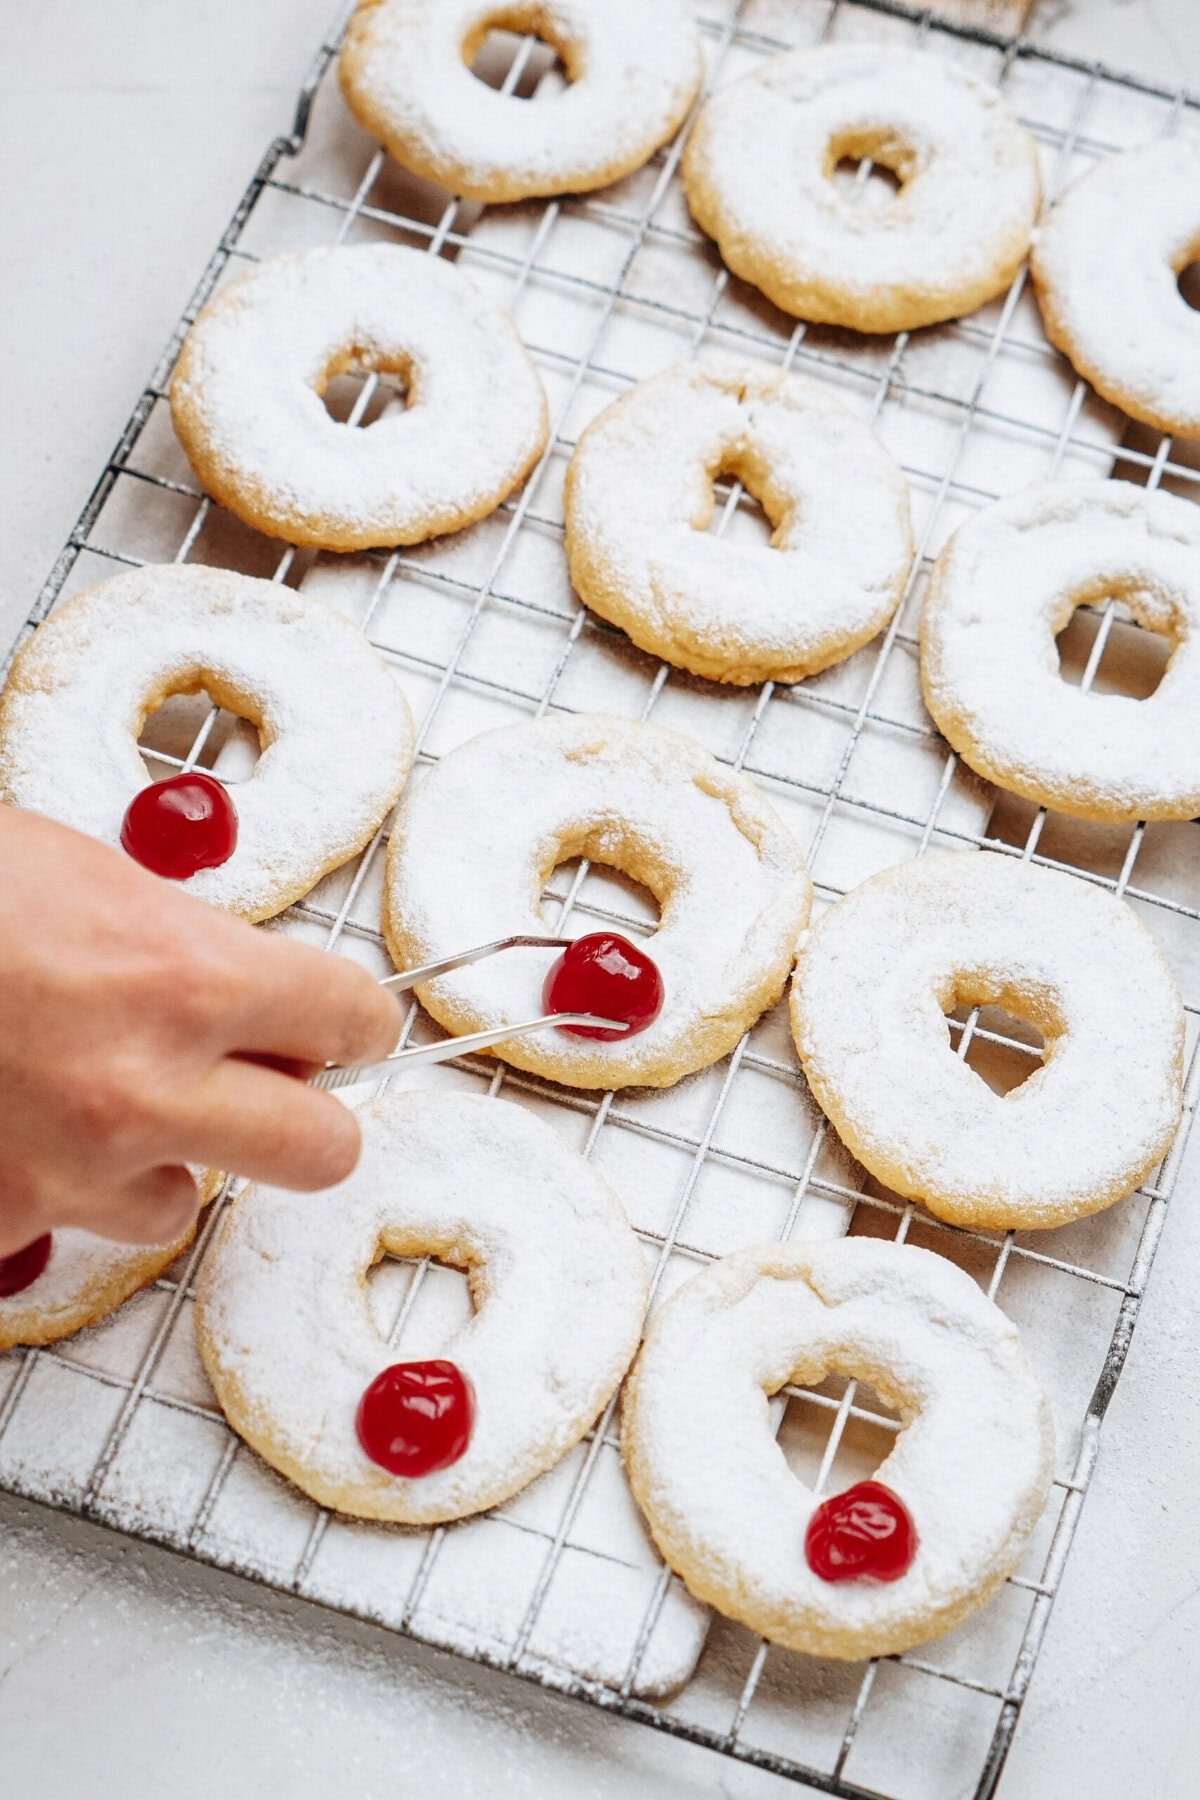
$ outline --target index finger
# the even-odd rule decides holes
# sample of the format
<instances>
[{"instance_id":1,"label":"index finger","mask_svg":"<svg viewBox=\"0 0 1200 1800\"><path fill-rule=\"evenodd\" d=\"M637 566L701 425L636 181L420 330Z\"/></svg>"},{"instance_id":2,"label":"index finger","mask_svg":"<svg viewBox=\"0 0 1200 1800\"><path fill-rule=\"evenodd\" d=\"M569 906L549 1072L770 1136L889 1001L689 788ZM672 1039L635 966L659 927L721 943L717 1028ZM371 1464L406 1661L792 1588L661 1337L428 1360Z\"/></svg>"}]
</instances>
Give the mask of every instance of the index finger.
<instances>
[{"instance_id":1,"label":"index finger","mask_svg":"<svg viewBox=\"0 0 1200 1800\"><path fill-rule=\"evenodd\" d=\"M344 957L261 932L255 936L255 954L248 959L240 1000L225 1034L229 1051L277 1057L322 1066L326 1063L366 1064L382 1060L396 1047L403 1019L394 997L357 964Z\"/></svg>"}]
</instances>

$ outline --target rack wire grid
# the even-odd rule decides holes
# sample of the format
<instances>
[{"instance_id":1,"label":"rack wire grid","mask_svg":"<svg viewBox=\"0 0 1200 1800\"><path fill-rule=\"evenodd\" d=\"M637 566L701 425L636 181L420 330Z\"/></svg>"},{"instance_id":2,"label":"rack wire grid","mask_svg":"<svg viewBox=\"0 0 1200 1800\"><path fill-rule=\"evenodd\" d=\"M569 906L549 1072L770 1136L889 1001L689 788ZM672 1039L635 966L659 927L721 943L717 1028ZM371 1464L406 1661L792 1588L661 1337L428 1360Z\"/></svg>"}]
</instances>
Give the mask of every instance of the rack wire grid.
<instances>
[{"instance_id":1,"label":"rack wire grid","mask_svg":"<svg viewBox=\"0 0 1200 1800\"><path fill-rule=\"evenodd\" d=\"M225 1195L174 1269L108 1320L63 1345L0 1357L0 1484L525 1676L822 1791L845 1796L990 1796L999 1781L1097 1457L1102 1421L1126 1355L1197 1099L1200 950L1190 823L1108 828L1069 820L992 791L960 767L921 710L913 626L930 560L957 523L996 496L1053 473L1106 474L1195 496L1196 455L1124 419L1075 378L1044 340L1022 271L1005 297L956 324L880 340L794 322L729 273L689 222L676 175L687 129L640 172L595 196L483 209L400 172L348 117L330 74L341 24L321 46L299 96L293 128L262 159L23 630L28 633L61 598L123 566L171 559L220 564L319 592L357 618L402 682L419 721L419 769L484 726L555 710L598 709L674 723L760 782L805 847L823 904L887 864L939 847L994 850L1072 872L1122 897L1146 919L1174 966L1188 1010L1186 1125L1156 1178L1118 1208L1054 1232L1000 1234L950 1228L870 1182L842 1151L807 1094L778 1008L721 1064L664 1093L570 1094L484 1059L461 1059L418 1078L502 1094L542 1112L614 1181L649 1252L656 1298L708 1258L766 1238L863 1232L927 1244L968 1270L1019 1324L1053 1401L1061 1450L1053 1500L1019 1570L978 1616L921 1652L850 1666L790 1654L699 1608L657 1559L622 1481L612 1406L580 1447L518 1499L482 1519L424 1533L330 1518L268 1471L224 1424L196 1357L190 1316L196 1275ZM309 244L371 240L417 245L457 263L511 309L545 380L554 420L550 445L520 494L470 531L408 551L336 559L281 547L241 525L199 493L172 435L164 388L187 325L214 288L260 256ZM730 354L826 382L877 429L906 468L920 545L909 593L887 633L838 668L797 686L725 691L658 664L577 605L562 557L561 477L581 425L630 382L682 358ZM781 49L830 37L915 41L997 81L1042 148L1049 191L1098 157L1179 127L1200 100L879 0L697 0L712 86ZM775 1401L781 1443L792 1466L818 1488L871 1472L898 1421L862 1384L833 1378ZM1064 677L1103 691L1152 692L1170 647L1108 603L1079 612L1060 640ZM281 926L384 971L378 918L384 834L292 911ZM151 771L204 761L232 780L253 766L254 733L201 698L171 700L148 724L143 747ZM374 1314L394 1344L417 1313L452 1323L469 1303L458 1272L385 1258L369 1287ZM1001 1091L1036 1065L1037 1034L1000 1014L961 1009L948 1020L948 1043ZM546 898L548 923L584 916L652 930L654 907L621 876L577 865L556 871ZM544 43L494 33L477 72L522 97L556 76ZM326 403L353 427L404 401L385 375L335 381ZM737 481L720 481L715 529L762 542L762 514ZM846 177L869 206L877 176L866 163ZM413 1006L404 1030L415 1042L434 1028Z\"/></svg>"}]
</instances>

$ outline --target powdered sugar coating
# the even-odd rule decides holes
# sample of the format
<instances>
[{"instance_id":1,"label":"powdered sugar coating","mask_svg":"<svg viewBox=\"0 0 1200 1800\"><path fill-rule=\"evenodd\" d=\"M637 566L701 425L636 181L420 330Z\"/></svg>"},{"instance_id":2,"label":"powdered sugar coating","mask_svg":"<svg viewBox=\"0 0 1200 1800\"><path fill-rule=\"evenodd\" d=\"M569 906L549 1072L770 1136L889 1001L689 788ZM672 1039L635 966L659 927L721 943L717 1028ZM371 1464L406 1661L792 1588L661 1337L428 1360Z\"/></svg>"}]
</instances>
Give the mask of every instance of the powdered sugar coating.
<instances>
[{"instance_id":1,"label":"powdered sugar coating","mask_svg":"<svg viewBox=\"0 0 1200 1800\"><path fill-rule=\"evenodd\" d=\"M583 1436L615 1389L638 1344L646 1296L644 1255L613 1192L551 1128L514 1104L456 1093L395 1091L362 1109L363 1153L354 1175L337 1187L309 1196L252 1186L235 1201L206 1260L197 1296L197 1338L208 1373L231 1424L273 1465L319 1502L360 1517L428 1524L484 1510L518 1492ZM468 1449L455 1465L419 1479L393 1478L364 1455L354 1421L363 1390L396 1358L371 1318L364 1285L368 1268L387 1253L436 1256L468 1271L477 1313L446 1341L422 1341L418 1325L404 1335L403 1360L448 1357L464 1371L476 1390L476 1416Z\"/></svg>"},{"instance_id":2,"label":"powdered sugar coating","mask_svg":"<svg viewBox=\"0 0 1200 1800\"><path fill-rule=\"evenodd\" d=\"M383 926L397 966L410 967L507 934L546 934L537 903L555 866L580 855L619 869L647 886L661 905L661 925L645 947L660 971L666 996L657 1020L634 1038L604 1042L548 1031L509 1039L494 1052L513 1064L572 1086L615 1088L635 1084L665 1086L723 1056L782 990L811 904L811 885L799 848L748 778L725 769L690 739L660 727L597 715L553 716L481 734L450 753L411 790L391 834ZM513 950L417 988L422 1003L450 1032L461 1033L536 1017L552 955L538 950Z\"/></svg>"},{"instance_id":3,"label":"powdered sugar coating","mask_svg":"<svg viewBox=\"0 0 1200 1800\"><path fill-rule=\"evenodd\" d=\"M50 1258L40 1277L19 1293L0 1299L0 1351L16 1345L42 1345L58 1341L105 1317L164 1272L194 1239L195 1223L168 1244L134 1245L113 1241L79 1228L55 1228ZM199 1206L205 1206L216 1195L223 1178L218 1172L193 1170L199 1186Z\"/></svg>"},{"instance_id":4,"label":"powdered sugar coating","mask_svg":"<svg viewBox=\"0 0 1200 1800\"><path fill-rule=\"evenodd\" d=\"M62 1228L54 1230L51 1256L45 1270L30 1286L15 1295L0 1299L0 1351L15 1345L39 1345L58 1341L113 1311L131 1295L161 1274L189 1243L194 1235L194 1226L168 1245L139 1246L117 1243L80 1229Z\"/></svg>"},{"instance_id":5,"label":"powdered sugar coating","mask_svg":"<svg viewBox=\"0 0 1200 1800\"><path fill-rule=\"evenodd\" d=\"M1186 500L1118 481L1043 484L987 507L960 529L941 554L928 590L921 625L921 672L926 705L944 735L978 773L1041 804L1084 817L1115 821L1195 818L1200 804L1200 509ZM1062 680L1055 640L1079 603L1122 600L1139 622L1173 640L1171 661L1156 691L1144 699L1082 691Z\"/></svg>"},{"instance_id":6,"label":"powdered sugar coating","mask_svg":"<svg viewBox=\"0 0 1200 1800\"><path fill-rule=\"evenodd\" d=\"M340 614L284 586L209 567L169 565L125 572L73 598L55 610L17 655L0 706L0 788L7 800L116 845L129 801L150 780L136 744L145 720L169 695L199 691L253 721L264 746L250 778L230 786L238 817L238 844L228 861L179 883L186 892L255 921L277 914L365 845L393 806L412 763L414 739L409 707L393 676L356 627Z\"/></svg>"},{"instance_id":7,"label":"powdered sugar coating","mask_svg":"<svg viewBox=\"0 0 1200 1800\"><path fill-rule=\"evenodd\" d=\"M626 630L637 645L699 675L735 683L802 679L848 656L883 628L898 604L913 553L907 487L901 471L872 431L826 390L798 375L726 363L681 365L637 384L587 426L572 457L566 485L566 542L573 583L589 607ZM775 528L770 547L761 548L703 535L714 508L712 481L718 473L737 474L760 501Z\"/></svg>"},{"instance_id":8,"label":"powdered sugar coating","mask_svg":"<svg viewBox=\"0 0 1200 1800\"><path fill-rule=\"evenodd\" d=\"M1082 879L995 852L933 854L883 871L848 894L818 920L799 956L791 998L793 1035L813 1093L854 1155L882 1182L955 1223L1022 1229L1051 1227L1104 1208L1131 1192L1164 1155L1178 1126L1182 1102L1183 1011L1174 980L1155 943L1126 903ZM957 1004L996 1004L1035 1025L1045 1038L1045 1061L1018 1088L999 1096L950 1048L946 1014Z\"/></svg>"},{"instance_id":9,"label":"powdered sugar coating","mask_svg":"<svg viewBox=\"0 0 1200 1800\"><path fill-rule=\"evenodd\" d=\"M1046 333L1097 391L1132 417L1171 433L1200 437L1200 318L1179 293L1176 276L1200 254L1200 138L1185 133L1103 158L1065 189L1036 234L1031 266Z\"/></svg>"},{"instance_id":10,"label":"powdered sugar coating","mask_svg":"<svg viewBox=\"0 0 1200 1800\"><path fill-rule=\"evenodd\" d=\"M1053 1469L1052 1416L1013 1326L967 1275L943 1258L911 1246L851 1237L834 1243L744 1249L689 1279L656 1314L624 1396L623 1450L633 1487L659 1548L693 1593L775 1641L812 1654L850 1659L896 1653L946 1631L990 1594L1012 1569L1046 1501ZM803 1538L817 1498L789 1469L770 1426L767 1398L789 1382L815 1383L831 1370L867 1380L900 1415L904 1426L876 1476L899 1494L915 1520L919 1542L913 1565L899 1580L824 1582L806 1564Z\"/></svg>"},{"instance_id":11,"label":"powdered sugar coating","mask_svg":"<svg viewBox=\"0 0 1200 1800\"><path fill-rule=\"evenodd\" d=\"M705 104L684 155L683 178L689 207L733 271L761 288L777 305L801 318L873 331L897 331L967 314L1008 285L1025 255L1041 198L1036 146L996 90L964 68L929 53L874 44L830 44L793 51L766 60L752 73L719 90ZM894 198L879 207L857 204L830 179L840 158L870 159L893 170L902 184Z\"/></svg>"},{"instance_id":12,"label":"powdered sugar coating","mask_svg":"<svg viewBox=\"0 0 1200 1800\"><path fill-rule=\"evenodd\" d=\"M520 483L544 447L549 422L542 383L509 317L451 263L423 252L388 244L367 244L276 256L220 290L200 313L185 340L170 389L175 430L208 492L256 528L298 543L339 550L411 544L488 515ZM320 398L330 378L345 371L392 370L406 377L407 405L395 405L363 430L332 419Z\"/></svg>"},{"instance_id":13,"label":"powdered sugar coating","mask_svg":"<svg viewBox=\"0 0 1200 1800\"><path fill-rule=\"evenodd\" d=\"M351 110L403 165L463 196L490 202L589 190L606 185L639 167L680 126L701 81L703 61L697 32L678 0L524 0L500 6L493 0L363 0L351 21L339 65L342 88ZM492 26L535 33L559 52L569 84L529 101L499 93L472 74L470 65Z\"/></svg>"}]
</instances>

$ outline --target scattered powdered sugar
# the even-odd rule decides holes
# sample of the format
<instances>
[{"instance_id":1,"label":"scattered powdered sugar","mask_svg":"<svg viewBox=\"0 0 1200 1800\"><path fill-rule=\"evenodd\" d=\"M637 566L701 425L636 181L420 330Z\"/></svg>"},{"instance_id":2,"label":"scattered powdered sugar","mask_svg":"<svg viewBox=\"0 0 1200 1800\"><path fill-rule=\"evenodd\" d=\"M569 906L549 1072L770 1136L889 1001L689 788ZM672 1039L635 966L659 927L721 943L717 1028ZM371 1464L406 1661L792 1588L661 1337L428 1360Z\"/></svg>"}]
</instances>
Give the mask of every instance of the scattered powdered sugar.
<instances>
[{"instance_id":1,"label":"scattered powdered sugar","mask_svg":"<svg viewBox=\"0 0 1200 1800\"><path fill-rule=\"evenodd\" d=\"M688 203L702 228L717 239L724 261L799 316L839 319L838 307L895 305L896 317L869 330L927 323L968 310L1002 287L1026 250L1041 196L1036 146L997 91L965 68L929 53L874 44L831 44L777 55L708 99L687 147L683 170ZM868 157L896 171L903 185L892 201L878 208L856 205L829 178L841 156Z\"/></svg>"},{"instance_id":2,"label":"scattered powdered sugar","mask_svg":"<svg viewBox=\"0 0 1200 1800\"><path fill-rule=\"evenodd\" d=\"M572 458L567 485L567 546L573 582L589 606L628 630L635 641L703 674L738 682L802 678L848 656L884 627L900 598L912 554L908 488L900 469L872 431L825 388L798 375L726 362L682 365L639 383L587 427ZM736 473L762 503L775 528L771 547L756 547L703 535L713 510L713 477L719 472Z\"/></svg>"},{"instance_id":3,"label":"scattered powdered sugar","mask_svg":"<svg viewBox=\"0 0 1200 1800\"><path fill-rule=\"evenodd\" d=\"M213 700L253 720L264 748L250 778L231 787L238 816L238 845L228 861L179 884L190 894L255 920L276 914L363 847L392 807L412 763L413 731L408 705L394 677L355 626L338 613L284 586L209 567L173 565L124 572L58 607L16 657L0 707L0 787L8 800L116 845L128 803L149 779L136 743L146 716L172 694L205 689Z\"/></svg>"},{"instance_id":4,"label":"scattered powdered sugar","mask_svg":"<svg viewBox=\"0 0 1200 1800\"><path fill-rule=\"evenodd\" d=\"M1036 233L1031 267L1049 337L1100 393L1134 417L1180 435L1200 435L1200 318L1178 291L1177 273L1193 260L1200 235L1200 138L1184 133L1117 154L1106 155L1067 188Z\"/></svg>"},{"instance_id":5,"label":"scattered powdered sugar","mask_svg":"<svg viewBox=\"0 0 1200 1800\"><path fill-rule=\"evenodd\" d=\"M500 1514L459 1523L443 1540L433 1569L409 1618L404 1610L427 1548L426 1534L400 1533L396 1527L341 1519L332 1520L304 1591L331 1604L350 1607L388 1626L406 1622L419 1638L471 1656L509 1660L546 1561L547 1539L540 1533L512 1528ZM630 1667L644 1621L654 1620L631 1683L633 1693L648 1696L672 1692L690 1675L700 1651L709 1615L676 1581L671 1583L659 1610L656 1598L662 1568L647 1537L640 1566L567 1544L534 1621L522 1661L554 1685L565 1685L580 1677L620 1688Z\"/></svg>"},{"instance_id":6,"label":"scattered powdered sugar","mask_svg":"<svg viewBox=\"0 0 1200 1800\"><path fill-rule=\"evenodd\" d=\"M1184 1018L1174 979L1153 940L1126 903L1082 879L994 852L936 853L883 871L843 898L816 922L800 955L792 990L792 1031L813 1092L851 1150L882 1181L956 1222L1027 1228L1052 1226L1110 1204L1131 1191L1165 1153L1181 1115ZM949 1049L946 1015L956 1003L1001 1005L1036 1024L1046 1040L1045 1063L1003 1097Z\"/></svg>"},{"instance_id":7,"label":"scattered powdered sugar","mask_svg":"<svg viewBox=\"0 0 1200 1800\"><path fill-rule=\"evenodd\" d=\"M703 63L698 34L678 0L537 0L499 7L486 0L367 0L350 24L339 72L347 101L369 130L383 138L397 159L460 194L488 200L593 189L637 168L680 124L702 79ZM497 92L473 75L469 64L492 24L536 32L559 51L569 85L530 101Z\"/></svg>"},{"instance_id":8,"label":"scattered powdered sugar","mask_svg":"<svg viewBox=\"0 0 1200 1800\"><path fill-rule=\"evenodd\" d=\"M342 549L415 542L487 515L524 475L546 442L547 414L543 386L510 318L450 262L400 245L366 244L273 257L221 290L200 314L186 338L170 391L174 421L184 447L205 484L242 516L289 539ZM329 378L345 370L398 370L408 381L407 405L394 407L365 429L351 429L330 417L320 397Z\"/></svg>"},{"instance_id":9,"label":"scattered powdered sugar","mask_svg":"<svg viewBox=\"0 0 1200 1800\"><path fill-rule=\"evenodd\" d=\"M392 833L385 900L385 927L394 958L408 968L508 934L547 934L537 904L555 866L580 855L617 868L651 888L663 911L660 925L647 947L664 980L664 1007L655 1022L629 1042L587 1040L552 1031L515 1038L496 1047L498 1054L520 1066L576 1086L664 1085L726 1053L782 990L810 906L811 885L799 848L747 776L730 772L691 740L672 730L598 715L553 716L480 734L450 753L409 792ZM417 992L432 1014L456 1033L537 1017L552 956L538 949L513 950L424 985Z\"/></svg>"},{"instance_id":10,"label":"scattered powdered sugar","mask_svg":"<svg viewBox=\"0 0 1200 1800\"><path fill-rule=\"evenodd\" d=\"M582 1437L620 1381L639 1340L647 1290L642 1251L611 1189L549 1127L516 1106L478 1096L396 1092L362 1109L363 1157L349 1181L317 1195L250 1187L230 1209L202 1273L197 1312L199 1341L210 1377L232 1423L270 1461L316 1499L358 1516L427 1524L484 1509L518 1492ZM476 1388L477 1412L470 1445L457 1464L416 1481L392 1477L369 1460L356 1439L355 1414L364 1389L396 1357L373 1320L364 1289L367 1270L384 1253L435 1256L468 1270L478 1311L464 1327L425 1335L419 1320L405 1336L404 1358L450 1357Z\"/></svg>"},{"instance_id":11,"label":"scattered powdered sugar","mask_svg":"<svg viewBox=\"0 0 1200 1800\"><path fill-rule=\"evenodd\" d=\"M625 1395L624 1446L633 1485L663 1553L696 1593L771 1638L812 1653L854 1658L902 1650L946 1630L991 1591L1013 1567L1044 1505L1053 1470L1052 1416L1013 1326L967 1275L945 1259L912 1246L853 1238L819 1245L743 1249L692 1278L658 1311ZM789 1382L814 1383L831 1371L866 1379L900 1414L904 1426L876 1476L899 1494L915 1520L919 1542L914 1564L900 1580L824 1582L808 1566L802 1546L816 1497L789 1469L769 1424L768 1397Z\"/></svg>"},{"instance_id":12,"label":"scattered powdered sugar","mask_svg":"<svg viewBox=\"0 0 1200 1800\"><path fill-rule=\"evenodd\" d=\"M1097 481L1040 485L988 507L964 524L943 552L928 591L921 627L922 677L926 703L938 726L970 765L991 780L1059 810L1118 821L1195 817L1200 808L1200 509L1187 500L1120 481ZM1144 699L1082 691L1062 680L1055 640L1080 602L1122 600L1141 623L1174 641L1171 662L1156 692Z\"/></svg>"}]
</instances>

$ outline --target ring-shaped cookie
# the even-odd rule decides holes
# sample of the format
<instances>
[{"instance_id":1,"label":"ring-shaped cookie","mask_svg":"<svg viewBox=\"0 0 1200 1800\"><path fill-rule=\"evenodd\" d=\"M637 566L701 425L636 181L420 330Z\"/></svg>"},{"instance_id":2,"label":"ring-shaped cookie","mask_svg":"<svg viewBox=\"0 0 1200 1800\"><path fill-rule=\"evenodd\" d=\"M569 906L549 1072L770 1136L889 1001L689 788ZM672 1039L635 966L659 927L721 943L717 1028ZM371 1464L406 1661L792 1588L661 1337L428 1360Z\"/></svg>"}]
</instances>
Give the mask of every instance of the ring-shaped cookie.
<instances>
[{"instance_id":1,"label":"ring-shaped cookie","mask_svg":"<svg viewBox=\"0 0 1200 1800\"><path fill-rule=\"evenodd\" d=\"M8 1298L0 1297L0 1351L16 1345L43 1345L58 1341L103 1318L160 1275L191 1241L195 1226L167 1245L137 1246L114 1242L80 1229L59 1228L54 1231L50 1259L44 1272L28 1287Z\"/></svg>"},{"instance_id":2,"label":"ring-shaped cookie","mask_svg":"<svg viewBox=\"0 0 1200 1800\"><path fill-rule=\"evenodd\" d=\"M689 208L733 272L759 287L778 307L800 318L874 332L896 332L968 314L1009 285L1027 251L1041 196L1037 149L996 90L966 69L929 53L874 44L835 44L797 50L766 60L750 74L717 91L704 105L685 151L682 173ZM900 192L874 207L835 186L834 171L842 159L871 160L896 174Z\"/></svg>"},{"instance_id":3,"label":"ring-shaped cookie","mask_svg":"<svg viewBox=\"0 0 1200 1800\"><path fill-rule=\"evenodd\" d=\"M106 1317L135 1293L158 1278L195 1238L195 1223L169 1244L135 1245L113 1241L79 1228L55 1228L47 1267L30 1285L14 1295L0 1298L0 1351L16 1346L37 1346L56 1342ZM199 1203L202 1208L216 1195L223 1178L211 1171L199 1175Z\"/></svg>"},{"instance_id":4,"label":"ring-shaped cookie","mask_svg":"<svg viewBox=\"0 0 1200 1800\"><path fill-rule=\"evenodd\" d=\"M384 932L398 967L412 967L475 943L513 934L544 934L538 903L555 866L579 856L613 867L648 887L661 907L661 925L645 947L661 974L665 999L655 1023L628 1041L601 1041L544 1031L497 1044L495 1053L516 1066L575 1087L666 1086L722 1057L782 991L811 903L811 883L797 844L747 776L729 771L689 738L659 727L598 715L553 716L480 734L451 752L411 790L392 831L384 903ZM452 1033L461 1034L537 1016L550 958L527 948L444 976L415 990L428 1011Z\"/></svg>"},{"instance_id":5,"label":"ring-shaped cookie","mask_svg":"<svg viewBox=\"0 0 1200 1800\"><path fill-rule=\"evenodd\" d=\"M1176 435L1200 437L1200 316L1181 295L1176 277L1200 256L1200 139L1186 133L1101 159L1064 191L1035 235L1031 269L1046 335L1100 394L1131 417Z\"/></svg>"},{"instance_id":6,"label":"ring-shaped cookie","mask_svg":"<svg viewBox=\"0 0 1200 1800\"><path fill-rule=\"evenodd\" d=\"M548 417L543 386L508 314L484 296L458 268L439 257L400 246L372 244L302 252L270 259L221 289L203 308L186 336L169 390L175 430L207 492L256 529L297 544L344 551L412 544L465 526L490 514L526 476L547 441ZM331 418L321 398L330 380L345 371L397 373L407 382L406 399L360 430Z\"/></svg>"},{"instance_id":7,"label":"ring-shaped cookie","mask_svg":"<svg viewBox=\"0 0 1200 1800\"><path fill-rule=\"evenodd\" d=\"M287 587L210 567L166 564L123 573L58 606L16 656L0 704L0 791L4 799L117 845L129 801L149 780L137 743L146 718L172 695L199 692L253 722L263 749L250 777L230 787L238 817L238 841L232 856L219 867L202 869L180 884L192 895L256 921L279 913L366 845L393 806L412 764L414 737L409 707L392 674L356 627L341 614Z\"/></svg>"},{"instance_id":8,"label":"ring-shaped cookie","mask_svg":"<svg viewBox=\"0 0 1200 1800\"><path fill-rule=\"evenodd\" d=\"M1200 509L1192 502L1118 480L1040 485L989 506L963 525L943 550L930 583L921 622L921 675L926 705L941 731L972 769L1001 786L1058 811L1111 822L1195 818L1200 809ZM1143 699L1085 691L1062 680L1055 640L1079 604L1122 600L1138 623L1172 640L1171 660L1155 692Z\"/></svg>"},{"instance_id":9,"label":"ring-shaped cookie","mask_svg":"<svg viewBox=\"0 0 1200 1800\"><path fill-rule=\"evenodd\" d=\"M948 1630L987 1597L1012 1570L1045 1504L1053 1471L1054 1437L1051 1414L1013 1326L970 1278L944 1258L908 1245L851 1237L821 1244L750 1248L730 1256L689 1279L656 1313L623 1397L623 1453L633 1489L660 1551L694 1594L773 1641L808 1653L846 1659L897 1653ZM790 1382L814 1384L831 1371L865 1380L899 1413L903 1427L876 1477L901 1497L917 1527L916 1559L899 1579L823 1581L804 1560L805 1532L817 1499L789 1468L771 1427L768 1398Z\"/></svg>"},{"instance_id":10,"label":"ring-shaped cookie","mask_svg":"<svg viewBox=\"0 0 1200 1800\"><path fill-rule=\"evenodd\" d=\"M1173 977L1153 940L1127 904L1084 880L996 852L934 854L887 869L851 891L816 922L798 959L791 1000L793 1035L813 1094L855 1157L880 1181L953 1223L1008 1229L1050 1228L1105 1208L1129 1194L1165 1155L1181 1116L1184 1015ZM1045 1040L1045 1062L1009 1093L998 1094L951 1049L947 1016L956 1004L997 1005L1035 1025Z\"/></svg>"},{"instance_id":11,"label":"ring-shaped cookie","mask_svg":"<svg viewBox=\"0 0 1200 1800\"><path fill-rule=\"evenodd\" d=\"M736 684L800 680L846 658L884 628L900 599L913 552L908 491L902 472L873 432L825 389L793 373L767 373L750 366L689 364L640 382L601 413L583 432L569 466L566 485L566 543L573 584L589 608L623 628L637 645L695 674ZM737 476L759 500L775 529L770 548L704 536L714 508L713 480L720 473Z\"/></svg>"},{"instance_id":12,"label":"ring-shaped cookie","mask_svg":"<svg viewBox=\"0 0 1200 1800\"><path fill-rule=\"evenodd\" d=\"M614 1392L638 1344L646 1297L644 1254L613 1192L555 1131L519 1107L499 1100L429 1090L392 1093L362 1109L363 1157L349 1181L318 1195L250 1187L234 1202L205 1261L197 1294L196 1325L201 1354L220 1403L234 1428L269 1462L320 1503L360 1517L426 1525L478 1512L516 1494L581 1438ZM439 1331L424 1343L419 1319L412 1319L399 1347L405 1359L446 1358L455 1362L475 1389L475 1421L467 1450L456 1463L419 1479L394 1477L365 1456L354 1423L362 1393L398 1357L373 1320L364 1285L370 1267L388 1254L437 1257L467 1271L476 1312L444 1342Z\"/></svg>"},{"instance_id":13,"label":"ring-shaped cookie","mask_svg":"<svg viewBox=\"0 0 1200 1800\"><path fill-rule=\"evenodd\" d=\"M677 130L692 103L704 70L698 35L679 0L516 0L362 0L350 23L339 65L342 90L353 113L402 165L462 196L487 202L594 190L634 171ZM472 75L471 64L491 29L534 33L554 47L563 65L568 85L530 101L496 91Z\"/></svg>"}]
</instances>

